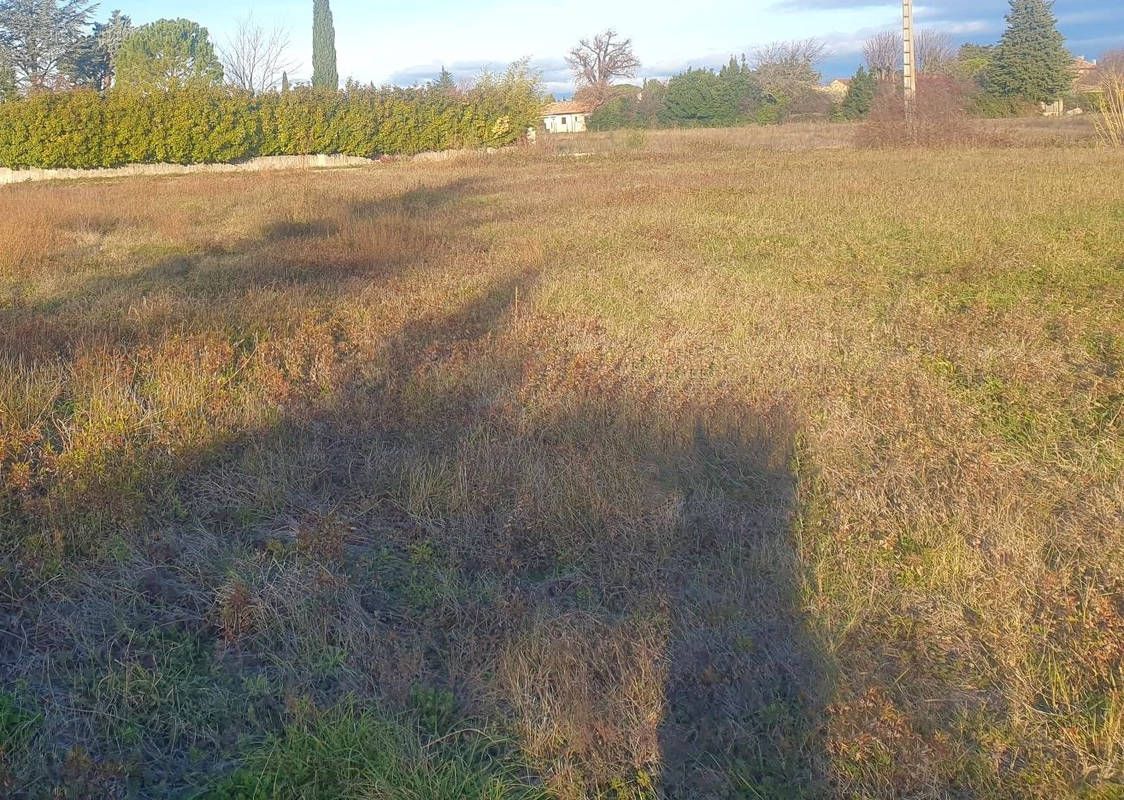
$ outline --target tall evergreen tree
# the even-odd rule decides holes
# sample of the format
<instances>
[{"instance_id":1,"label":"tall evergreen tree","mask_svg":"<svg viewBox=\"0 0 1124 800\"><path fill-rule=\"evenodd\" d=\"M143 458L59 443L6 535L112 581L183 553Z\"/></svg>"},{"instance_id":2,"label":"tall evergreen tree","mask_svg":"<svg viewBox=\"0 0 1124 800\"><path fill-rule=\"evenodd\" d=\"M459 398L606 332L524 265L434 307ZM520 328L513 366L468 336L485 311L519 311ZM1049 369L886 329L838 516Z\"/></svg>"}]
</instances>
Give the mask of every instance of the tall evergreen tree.
<instances>
[{"instance_id":1,"label":"tall evergreen tree","mask_svg":"<svg viewBox=\"0 0 1124 800\"><path fill-rule=\"evenodd\" d=\"M1058 30L1052 0L1010 0L1011 9L1006 17L1008 26L987 70L987 86L992 93L1004 97L1021 97L1034 102L1052 102L1073 86L1073 75L1070 69L1071 57L1065 46L1064 39Z\"/></svg>"},{"instance_id":2,"label":"tall evergreen tree","mask_svg":"<svg viewBox=\"0 0 1124 800\"><path fill-rule=\"evenodd\" d=\"M762 93L753 72L748 65L746 58L743 53L740 61L732 55L728 64L722 67L718 74L735 105L737 113L741 115L750 114L760 103L762 99Z\"/></svg>"},{"instance_id":3,"label":"tall evergreen tree","mask_svg":"<svg viewBox=\"0 0 1124 800\"><path fill-rule=\"evenodd\" d=\"M313 13L314 17L313 36L313 72L312 83L314 87L338 90L339 85L334 24L329 0L314 0Z\"/></svg>"},{"instance_id":4,"label":"tall evergreen tree","mask_svg":"<svg viewBox=\"0 0 1124 800\"><path fill-rule=\"evenodd\" d=\"M438 78L433 87L440 92L451 93L455 91L457 87L452 74L443 66L442 67Z\"/></svg>"},{"instance_id":5,"label":"tall evergreen tree","mask_svg":"<svg viewBox=\"0 0 1124 800\"><path fill-rule=\"evenodd\" d=\"M861 65L853 78L847 93L843 100L841 108L843 115L846 119L855 120L865 118L870 112L878 89L878 81L874 71L869 72Z\"/></svg>"},{"instance_id":6,"label":"tall evergreen tree","mask_svg":"<svg viewBox=\"0 0 1124 800\"><path fill-rule=\"evenodd\" d=\"M661 120L664 124L692 126L717 126L734 124L738 117L737 103L728 82L709 69L688 69L687 71L671 78L668 84Z\"/></svg>"},{"instance_id":7,"label":"tall evergreen tree","mask_svg":"<svg viewBox=\"0 0 1124 800\"><path fill-rule=\"evenodd\" d=\"M70 76L74 85L104 91L112 87L115 74L117 54L124 42L134 30L130 17L115 9L107 23L95 23L92 33L78 41L64 59L63 68Z\"/></svg>"},{"instance_id":8,"label":"tall evergreen tree","mask_svg":"<svg viewBox=\"0 0 1124 800\"><path fill-rule=\"evenodd\" d=\"M84 33L94 5L86 0L0 0L0 50L6 51L8 63L15 73L17 82L22 89L31 92L54 88L65 79L59 75L59 68L67 54Z\"/></svg>"}]
</instances>

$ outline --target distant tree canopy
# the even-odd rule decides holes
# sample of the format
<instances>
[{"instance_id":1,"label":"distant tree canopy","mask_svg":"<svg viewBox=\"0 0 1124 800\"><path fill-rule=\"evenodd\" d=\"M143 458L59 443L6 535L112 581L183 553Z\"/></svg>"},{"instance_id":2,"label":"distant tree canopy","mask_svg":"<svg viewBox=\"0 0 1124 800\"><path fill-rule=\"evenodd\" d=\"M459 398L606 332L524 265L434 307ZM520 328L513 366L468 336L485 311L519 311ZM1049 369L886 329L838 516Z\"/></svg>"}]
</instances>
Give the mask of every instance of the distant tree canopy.
<instances>
[{"instance_id":1,"label":"distant tree canopy","mask_svg":"<svg viewBox=\"0 0 1124 800\"><path fill-rule=\"evenodd\" d=\"M334 21L329 0L314 0L313 11L313 71L312 84L314 88L322 88L336 91L339 87Z\"/></svg>"},{"instance_id":2,"label":"distant tree canopy","mask_svg":"<svg viewBox=\"0 0 1124 800\"><path fill-rule=\"evenodd\" d=\"M91 33L78 40L69 50L64 58L64 67L74 86L102 91L108 90L114 84L117 56L121 47L134 30L130 18L116 9L106 23L95 23Z\"/></svg>"},{"instance_id":3,"label":"distant tree canopy","mask_svg":"<svg viewBox=\"0 0 1124 800\"><path fill-rule=\"evenodd\" d=\"M814 40L775 43L755 53L752 65L746 56L733 57L717 71L710 69L689 69L664 83L654 79L647 80L642 87L611 86L606 92L606 99L593 113L589 124L595 131L618 128L672 126L695 127L779 122L794 112L828 116L833 102L830 97L817 90L820 78L817 66L825 51L822 44Z\"/></svg>"},{"instance_id":4,"label":"distant tree canopy","mask_svg":"<svg viewBox=\"0 0 1124 800\"><path fill-rule=\"evenodd\" d=\"M94 4L83 0L0 0L0 50L4 53L10 75L21 90L28 92L49 90L66 84L67 80L60 69L74 43L80 39L88 25Z\"/></svg>"},{"instance_id":5,"label":"distant tree canopy","mask_svg":"<svg viewBox=\"0 0 1124 800\"><path fill-rule=\"evenodd\" d=\"M738 121L738 107L729 82L709 69L693 69L674 77L669 81L663 111L659 117L666 124L710 126L729 125Z\"/></svg>"},{"instance_id":6,"label":"distant tree canopy","mask_svg":"<svg viewBox=\"0 0 1124 800\"><path fill-rule=\"evenodd\" d=\"M826 54L826 46L815 38L797 41L777 42L758 49L753 56L753 74L765 101L786 108L799 98L818 87L821 76L818 69Z\"/></svg>"},{"instance_id":7,"label":"distant tree canopy","mask_svg":"<svg viewBox=\"0 0 1124 800\"><path fill-rule=\"evenodd\" d=\"M753 112L763 100L763 92L757 77L754 72L748 65L746 58L743 54L740 59L732 56L727 64L719 70L718 76L725 84L738 116L744 116Z\"/></svg>"},{"instance_id":8,"label":"distant tree canopy","mask_svg":"<svg viewBox=\"0 0 1124 800\"><path fill-rule=\"evenodd\" d=\"M1098 62L1099 72L1105 76L1111 76L1124 77L1124 48L1119 48L1104 52Z\"/></svg>"},{"instance_id":9,"label":"distant tree canopy","mask_svg":"<svg viewBox=\"0 0 1124 800\"><path fill-rule=\"evenodd\" d=\"M976 79L985 71L994 56L995 45L964 44L960 48L957 55L957 74L967 79Z\"/></svg>"},{"instance_id":10,"label":"distant tree canopy","mask_svg":"<svg viewBox=\"0 0 1124 800\"><path fill-rule=\"evenodd\" d=\"M904 50L901 36L897 31L880 31L867 39L863 46L863 54L868 72L872 73L879 79L888 79L900 71L904 56Z\"/></svg>"},{"instance_id":11,"label":"distant tree canopy","mask_svg":"<svg viewBox=\"0 0 1124 800\"><path fill-rule=\"evenodd\" d=\"M815 66L823 52L822 45L811 41L774 44L756 54L753 67L745 56L733 57L717 71L710 69L689 69L664 83L650 78L641 88L614 86L607 99L592 115L590 126L596 130L635 127L677 126L690 127L735 125L753 122L764 124L780 121L793 111L827 116L830 112L831 98L817 90L820 76Z\"/></svg>"},{"instance_id":12,"label":"distant tree canopy","mask_svg":"<svg viewBox=\"0 0 1124 800\"><path fill-rule=\"evenodd\" d=\"M590 38L582 39L569 53L566 60L574 76L578 91L576 95L596 108L613 99L612 84L616 79L634 77L641 64L633 52L631 39L621 39L615 30L609 29Z\"/></svg>"},{"instance_id":13,"label":"distant tree canopy","mask_svg":"<svg viewBox=\"0 0 1124 800\"><path fill-rule=\"evenodd\" d=\"M917 31L915 37L915 66L920 74L945 74L957 60L957 50L952 38L948 33L931 28L924 28ZM872 35L863 45L863 54L866 67L878 79L885 79L901 74L904 57L904 48L901 32L894 30L885 30Z\"/></svg>"},{"instance_id":14,"label":"distant tree canopy","mask_svg":"<svg viewBox=\"0 0 1124 800\"><path fill-rule=\"evenodd\" d=\"M139 28L125 40L117 55L117 85L123 88L165 90L193 86L208 86L222 83L223 68L209 39L207 29L194 22L184 19L163 19Z\"/></svg>"},{"instance_id":15,"label":"distant tree canopy","mask_svg":"<svg viewBox=\"0 0 1124 800\"><path fill-rule=\"evenodd\" d=\"M1073 86L1073 75L1070 69L1071 59L1052 10L1053 3L1046 0L1010 0L1011 9L1007 16L1007 28L987 68L986 83L989 90L1000 97L1020 97L1033 102L1052 102Z\"/></svg>"},{"instance_id":16,"label":"distant tree canopy","mask_svg":"<svg viewBox=\"0 0 1124 800\"><path fill-rule=\"evenodd\" d=\"M219 52L226 81L231 86L255 93L271 91L282 85L287 76L287 69L292 66L287 56L290 40L284 28L278 26L268 30L254 20L252 14L239 21L236 29Z\"/></svg>"}]
</instances>

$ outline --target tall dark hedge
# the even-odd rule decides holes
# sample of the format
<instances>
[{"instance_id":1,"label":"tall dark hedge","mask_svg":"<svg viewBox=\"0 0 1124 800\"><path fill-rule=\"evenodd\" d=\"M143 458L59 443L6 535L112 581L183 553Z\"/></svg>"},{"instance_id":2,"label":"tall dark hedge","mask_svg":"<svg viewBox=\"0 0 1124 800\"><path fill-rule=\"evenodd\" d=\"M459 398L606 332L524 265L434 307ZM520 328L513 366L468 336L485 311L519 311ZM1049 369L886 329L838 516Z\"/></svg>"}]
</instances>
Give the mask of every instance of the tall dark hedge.
<instances>
[{"instance_id":1,"label":"tall dark hedge","mask_svg":"<svg viewBox=\"0 0 1124 800\"><path fill-rule=\"evenodd\" d=\"M21 100L0 104L0 165L13 168L83 168L112 167L132 163L229 163L261 155L343 154L366 157L478 146L501 146L513 142L528 126L536 124L537 99L482 90L459 97L423 89L352 89L345 93L304 88L258 96L223 88L185 88L165 93L113 91L104 96L92 91L38 94Z\"/></svg>"}]
</instances>

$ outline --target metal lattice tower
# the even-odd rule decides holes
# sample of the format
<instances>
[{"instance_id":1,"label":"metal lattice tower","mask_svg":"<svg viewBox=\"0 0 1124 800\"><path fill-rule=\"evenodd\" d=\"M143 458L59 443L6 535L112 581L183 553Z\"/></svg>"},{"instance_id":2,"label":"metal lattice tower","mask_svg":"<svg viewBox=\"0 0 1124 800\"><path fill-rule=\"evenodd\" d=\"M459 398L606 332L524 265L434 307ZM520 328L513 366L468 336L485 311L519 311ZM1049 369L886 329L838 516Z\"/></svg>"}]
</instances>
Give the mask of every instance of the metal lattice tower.
<instances>
[{"instance_id":1,"label":"metal lattice tower","mask_svg":"<svg viewBox=\"0 0 1124 800\"><path fill-rule=\"evenodd\" d=\"M917 90L916 77L916 57L913 18L913 0L903 0L903 66L905 110L907 121L913 121Z\"/></svg>"}]
</instances>

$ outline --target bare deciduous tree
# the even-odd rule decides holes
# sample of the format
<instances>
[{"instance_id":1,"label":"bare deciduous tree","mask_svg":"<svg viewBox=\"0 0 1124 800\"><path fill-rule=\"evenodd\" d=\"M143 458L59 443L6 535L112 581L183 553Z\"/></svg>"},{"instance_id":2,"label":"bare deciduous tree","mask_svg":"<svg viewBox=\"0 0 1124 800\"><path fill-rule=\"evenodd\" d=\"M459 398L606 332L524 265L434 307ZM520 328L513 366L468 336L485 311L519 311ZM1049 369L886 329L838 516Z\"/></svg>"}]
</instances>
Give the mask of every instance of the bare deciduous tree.
<instances>
[{"instance_id":1,"label":"bare deciduous tree","mask_svg":"<svg viewBox=\"0 0 1124 800\"><path fill-rule=\"evenodd\" d=\"M752 61L757 82L766 96L775 102L791 100L815 88L820 80L819 66L828 54L826 44L819 40L811 38L803 40L776 42L763 46L754 52Z\"/></svg>"},{"instance_id":2,"label":"bare deciduous tree","mask_svg":"<svg viewBox=\"0 0 1124 800\"><path fill-rule=\"evenodd\" d=\"M891 78L901 72L903 57L903 44L900 31L887 30L877 33L864 43L863 52L868 68L881 79ZM932 73L939 72L956 59L957 49L950 35L933 29L922 29L916 32L915 41L916 67L919 73Z\"/></svg>"},{"instance_id":3,"label":"bare deciduous tree","mask_svg":"<svg viewBox=\"0 0 1124 800\"><path fill-rule=\"evenodd\" d=\"M916 36L916 50L917 68L919 73L935 73L940 72L956 60L957 48L951 36L947 33L931 29L920 29Z\"/></svg>"},{"instance_id":4,"label":"bare deciduous tree","mask_svg":"<svg viewBox=\"0 0 1124 800\"><path fill-rule=\"evenodd\" d=\"M227 82L236 87L256 93L268 92L278 87L284 74L296 65L287 55L290 44L289 35L284 28L278 27L268 30L255 22L251 14L239 22L235 33L229 38L226 46L221 49L221 57Z\"/></svg>"},{"instance_id":5,"label":"bare deciduous tree","mask_svg":"<svg viewBox=\"0 0 1124 800\"><path fill-rule=\"evenodd\" d=\"M874 35L865 42L863 48L863 55L869 70L875 74L880 79L888 79L898 72L903 59L903 45L900 33L893 31L883 31Z\"/></svg>"},{"instance_id":6,"label":"bare deciduous tree","mask_svg":"<svg viewBox=\"0 0 1124 800\"><path fill-rule=\"evenodd\" d=\"M594 106L600 106L612 96L611 85L616 78L634 77L641 64L633 53L631 39L621 39L615 29L609 29L589 39L583 39L568 54L566 61L574 75L580 95Z\"/></svg>"},{"instance_id":7,"label":"bare deciduous tree","mask_svg":"<svg viewBox=\"0 0 1124 800\"><path fill-rule=\"evenodd\" d=\"M1098 61L1098 75L1105 77L1117 77L1124 78L1124 48L1107 51L1103 54Z\"/></svg>"}]
</instances>

